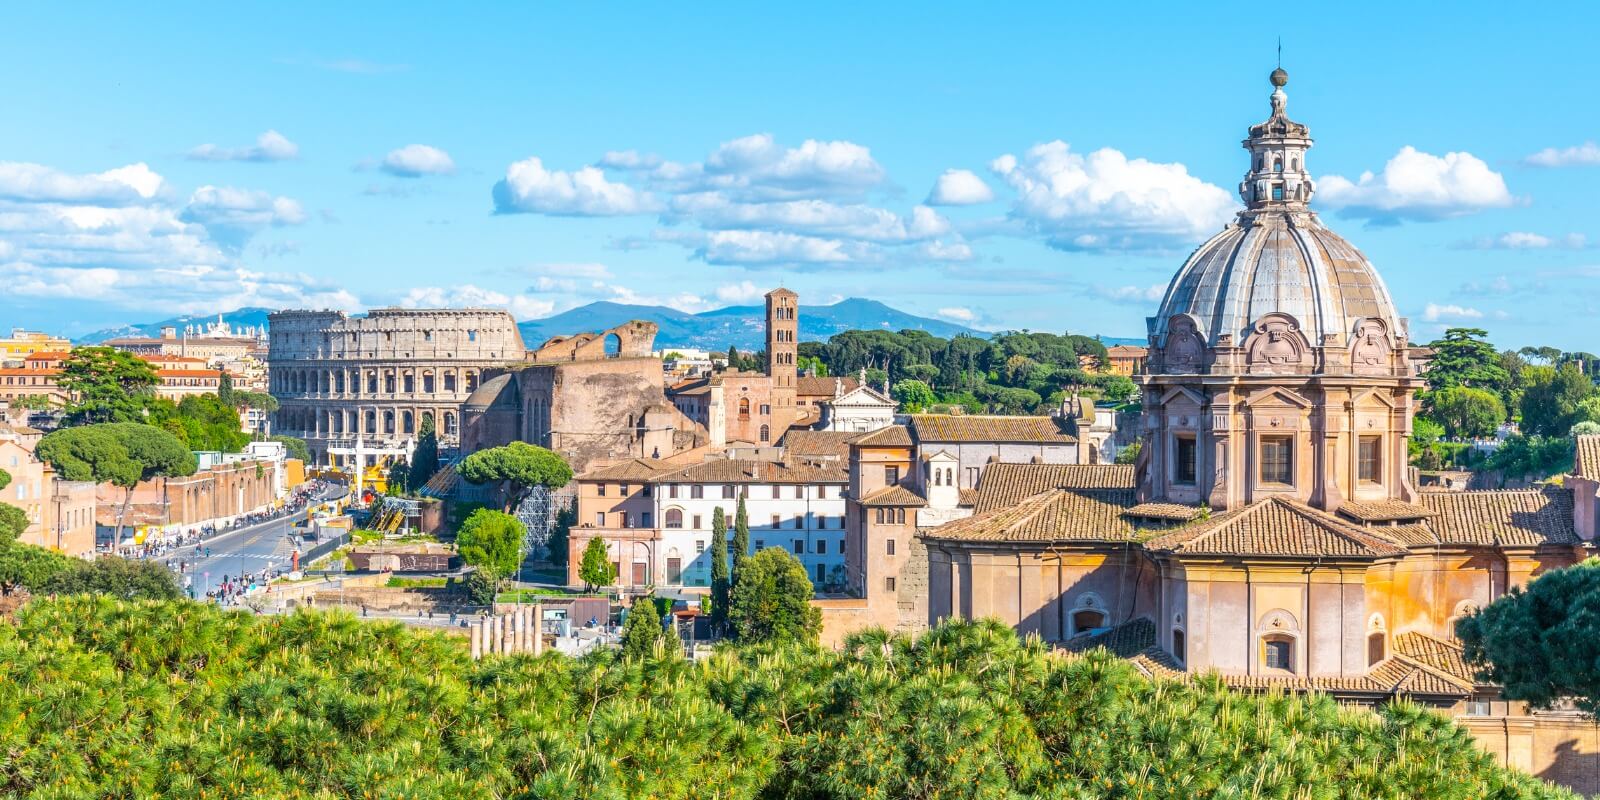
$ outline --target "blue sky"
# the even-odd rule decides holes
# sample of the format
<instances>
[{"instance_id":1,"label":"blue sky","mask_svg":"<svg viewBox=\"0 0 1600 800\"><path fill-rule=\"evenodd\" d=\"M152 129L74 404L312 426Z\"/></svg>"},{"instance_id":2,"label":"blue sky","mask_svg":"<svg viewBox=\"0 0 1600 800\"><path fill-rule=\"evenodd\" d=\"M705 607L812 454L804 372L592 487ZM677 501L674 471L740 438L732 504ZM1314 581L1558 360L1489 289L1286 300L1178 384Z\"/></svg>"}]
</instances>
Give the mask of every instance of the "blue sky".
<instances>
[{"instance_id":1,"label":"blue sky","mask_svg":"<svg viewBox=\"0 0 1600 800\"><path fill-rule=\"evenodd\" d=\"M530 319L600 298L696 310L748 301L781 282L815 303L855 295L977 326L1137 336L1182 258L1234 212L1247 126L1266 117L1276 38L1282 35L1290 116L1312 127L1309 169L1323 188L1313 207L1376 263L1419 340L1457 323L1487 327L1496 343L1600 350L1592 321L1600 310L1599 107L1594 101L1596 10L1579 5L1456 4L1446 13L1387 4L1289 7L1262 15L1259 5L1132 7L1114 5L755 4L519 4L457 12L419 5L277 3L254 6L6 6L0 25L0 323L77 334L109 325L246 306L503 305Z\"/></svg>"}]
</instances>

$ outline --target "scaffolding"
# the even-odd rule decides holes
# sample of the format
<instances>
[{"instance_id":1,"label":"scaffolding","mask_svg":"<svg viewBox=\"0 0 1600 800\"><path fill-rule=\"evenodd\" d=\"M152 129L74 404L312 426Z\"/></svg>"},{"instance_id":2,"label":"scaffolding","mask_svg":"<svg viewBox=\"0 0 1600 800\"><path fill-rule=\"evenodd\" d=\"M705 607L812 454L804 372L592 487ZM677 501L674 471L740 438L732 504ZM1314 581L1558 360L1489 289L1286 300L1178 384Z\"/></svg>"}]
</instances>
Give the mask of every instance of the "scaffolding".
<instances>
[{"instance_id":1,"label":"scaffolding","mask_svg":"<svg viewBox=\"0 0 1600 800\"><path fill-rule=\"evenodd\" d=\"M571 494L557 494L542 486L535 486L517 507L513 515L526 527L525 553L537 558L549 558L549 541L559 514L573 504L575 497Z\"/></svg>"}]
</instances>

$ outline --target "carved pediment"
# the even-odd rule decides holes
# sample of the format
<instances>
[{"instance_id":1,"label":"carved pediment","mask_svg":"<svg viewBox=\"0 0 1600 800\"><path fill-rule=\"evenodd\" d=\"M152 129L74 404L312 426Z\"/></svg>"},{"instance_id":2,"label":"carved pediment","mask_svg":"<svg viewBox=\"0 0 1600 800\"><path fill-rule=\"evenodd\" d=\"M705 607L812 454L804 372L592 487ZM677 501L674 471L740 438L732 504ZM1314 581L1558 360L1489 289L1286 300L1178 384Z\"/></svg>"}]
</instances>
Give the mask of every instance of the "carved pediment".
<instances>
[{"instance_id":1,"label":"carved pediment","mask_svg":"<svg viewBox=\"0 0 1600 800\"><path fill-rule=\"evenodd\" d=\"M1246 406L1253 407L1260 405L1292 405L1304 408L1311 408L1313 404L1311 400L1297 393L1282 387L1268 387L1252 393L1244 401Z\"/></svg>"},{"instance_id":2,"label":"carved pediment","mask_svg":"<svg viewBox=\"0 0 1600 800\"><path fill-rule=\"evenodd\" d=\"M1353 371L1359 374L1383 374L1389 371L1393 352L1386 323L1382 319L1374 318L1368 318L1358 321L1355 325L1351 350L1351 364Z\"/></svg>"},{"instance_id":3,"label":"carved pediment","mask_svg":"<svg viewBox=\"0 0 1600 800\"><path fill-rule=\"evenodd\" d=\"M1173 404L1174 400L1181 398L1193 404L1197 409L1205 405L1205 399L1203 395L1191 389L1181 386L1174 386L1161 396L1159 405L1166 406Z\"/></svg>"},{"instance_id":4,"label":"carved pediment","mask_svg":"<svg viewBox=\"0 0 1600 800\"><path fill-rule=\"evenodd\" d=\"M1247 359L1251 372L1292 372L1303 366L1310 366L1309 345L1296 320L1290 314L1272 313L1264 316L1256 322L1246 343Z\"/></svg>"},{"instance_id":5,"label":"carved pediment","mask_svg":"<svg viewBox=\"0 0 1600 800\"><path fill-rule=\"evenodd\" d=\"M1164 361L1169 371L1188 372L1197 371L1203 362L1205 345L1198 331L1198 326L1194 318L1186 314L1175 315L1169 320L1164 351Z\"/></svg>"}]
</instances>

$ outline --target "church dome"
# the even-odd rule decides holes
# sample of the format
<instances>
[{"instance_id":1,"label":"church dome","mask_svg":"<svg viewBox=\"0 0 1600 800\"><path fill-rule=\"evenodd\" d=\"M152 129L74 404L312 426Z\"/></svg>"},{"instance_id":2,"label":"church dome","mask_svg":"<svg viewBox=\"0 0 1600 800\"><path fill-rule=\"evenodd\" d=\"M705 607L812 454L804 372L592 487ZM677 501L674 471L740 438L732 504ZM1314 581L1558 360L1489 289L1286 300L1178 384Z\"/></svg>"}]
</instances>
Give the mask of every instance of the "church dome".
<instances>
[{"instance_id":1,"label":"church dome","mask_svg":"<svg viewBox=\"0 0 1600 800\"><path fill-rule=\"evenodd\" d=\"M1407 333L1381 278L1362 252L1324 225L1308 205L1315 187L1305 168L1304 154L1312 144L1307 127L1286 118L1286 73L1273 72L1272 117L1252 127L1242 145L1251 153L1251 166L1238 190L1246 205L1235 222L1196 249L1168 285L1157 316L1149 320L1153 346L1163 347L1174 318L1187 330L1190 326L1205 346L1240 345L1272 314L1303 335L1309 347L1344 346L1359 332L1381 330L1390 347L1400 346Z\"/></svg>"}]
</instances>

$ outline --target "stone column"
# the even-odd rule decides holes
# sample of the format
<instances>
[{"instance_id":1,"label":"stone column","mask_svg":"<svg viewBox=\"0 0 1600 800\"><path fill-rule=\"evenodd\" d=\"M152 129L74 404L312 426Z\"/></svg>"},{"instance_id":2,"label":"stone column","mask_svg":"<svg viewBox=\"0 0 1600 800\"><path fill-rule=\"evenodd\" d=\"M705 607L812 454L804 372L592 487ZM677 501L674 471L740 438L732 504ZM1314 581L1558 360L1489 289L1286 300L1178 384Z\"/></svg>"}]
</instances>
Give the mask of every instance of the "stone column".
<instances>
[{"instance_id":1,"label":"stone column","mask_svg":"<svg viewBox=\"0 0 1600 800\"><path fill-rule=\"evenodd\" d=\"M536 657L542 654L543 650L542 625L542 603L536 602L531 609L532 644L531 652Z\"/></svg>"},{"instance_id":2,"label":"stone column","mask_svg":"<svg viewBox=\"0 0 1600 800\"><path fill-rule=\"evenodd\" d=\"M469 626L470 656L472 660L479 660L482 656L482 632L479 623L474 623Z\"/></svg>"},{"instance_id":3,"label":"stone column","mask_svg":"<svg viewBox=\"0 0 1600 800\"><path fill-rule=\"evenodd\" d=\"M518 606L513 615L514 638L513 651L518 653L525 652L527 643L526 638L525 616L523 607Z\"/></svg>"}]
</instances>

